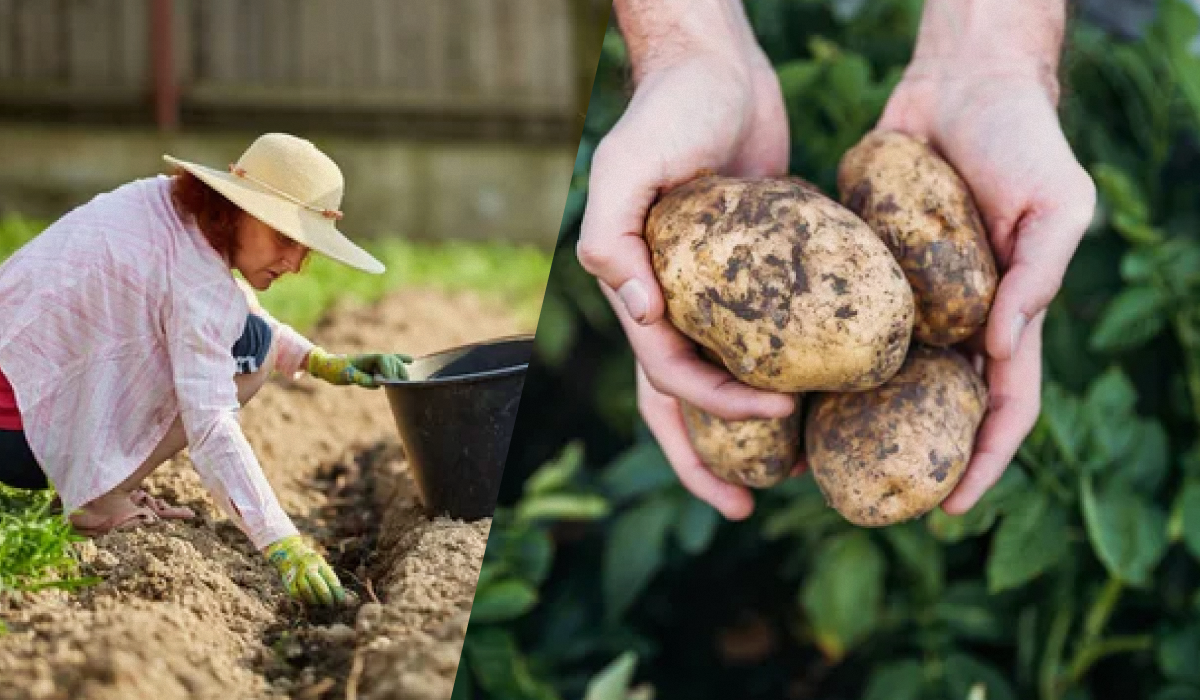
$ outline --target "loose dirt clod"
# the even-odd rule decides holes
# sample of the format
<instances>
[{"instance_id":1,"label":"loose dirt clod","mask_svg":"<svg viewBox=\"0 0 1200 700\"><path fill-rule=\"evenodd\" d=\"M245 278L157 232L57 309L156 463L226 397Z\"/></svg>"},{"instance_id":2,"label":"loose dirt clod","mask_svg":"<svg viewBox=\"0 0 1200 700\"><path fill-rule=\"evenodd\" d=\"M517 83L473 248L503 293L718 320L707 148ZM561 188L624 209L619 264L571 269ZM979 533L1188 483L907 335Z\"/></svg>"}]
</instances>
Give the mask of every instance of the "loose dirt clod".
<instances>
[{"instance_id":1,"label":"loose dirt clod","mask_svg":"<svg viewBox=\"0 0 1200 700\"><path fill-rule=\"evenodd\" d=\"M384 392L330 386L307 377L293 385L272 381L242 413L242 425L280 499L301 530L321 543L344 584L362 602L339 610L310 609L287 599L273 572L247 540L212 504L185 455L163 468L149 481L150 491L198 511L198 520L118 533L76 545L84 574L103 577L102 584L72 593L50 590L29 594L0 594L0 616L11 632L0 636L0 698L162 700L269 698L449 699L491 520L471 524L423 515ZM396 351L421 354L466 342L531 330L476 295L404 289L369 307L342 305L319 326L313 340L335 351Z\"/></svg>"}]
</instances>

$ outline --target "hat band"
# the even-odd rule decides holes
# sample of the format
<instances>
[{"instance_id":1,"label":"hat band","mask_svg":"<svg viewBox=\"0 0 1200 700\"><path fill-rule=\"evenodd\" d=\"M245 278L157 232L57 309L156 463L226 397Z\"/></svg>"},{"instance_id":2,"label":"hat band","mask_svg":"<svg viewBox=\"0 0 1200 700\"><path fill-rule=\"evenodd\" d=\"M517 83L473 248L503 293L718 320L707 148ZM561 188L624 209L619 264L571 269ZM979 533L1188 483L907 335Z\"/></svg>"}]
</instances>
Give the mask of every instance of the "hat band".
<instances>
[{"instance_id":1,"label":"hat band","mask_svg":"<svg viewBox=\"0 0 1200 700\"><path fill-rule=\"evenodd\" d=\"M328 219L341 220L344 214L339 210L318 207L303 201L290 194L248 174L245 168L240 167L235 164L230 164L229 168L231 173L240 178L246 179L304 208L317 213Z\"/></svg>"}]
</instances>

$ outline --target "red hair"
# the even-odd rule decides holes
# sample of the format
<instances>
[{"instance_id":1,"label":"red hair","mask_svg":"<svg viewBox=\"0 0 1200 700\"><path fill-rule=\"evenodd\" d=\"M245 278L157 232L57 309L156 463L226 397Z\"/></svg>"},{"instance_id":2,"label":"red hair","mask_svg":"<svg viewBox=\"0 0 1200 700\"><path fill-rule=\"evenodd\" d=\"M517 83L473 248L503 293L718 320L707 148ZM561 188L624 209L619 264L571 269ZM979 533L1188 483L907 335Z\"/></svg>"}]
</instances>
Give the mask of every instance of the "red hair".
<instances>
[{"instance_id":1,"label":"red hair","mask_svg":"<svg viewBox=\"0 0 1200 700\"><path fill-rule=\"evenodd\" d=\"M176 168L171 186L171 196L184 218L191 218L215 250L232 260L236 246L238 224L244 214L242 209L191 173L181 168Z\"/></svg>"}]
</instances>

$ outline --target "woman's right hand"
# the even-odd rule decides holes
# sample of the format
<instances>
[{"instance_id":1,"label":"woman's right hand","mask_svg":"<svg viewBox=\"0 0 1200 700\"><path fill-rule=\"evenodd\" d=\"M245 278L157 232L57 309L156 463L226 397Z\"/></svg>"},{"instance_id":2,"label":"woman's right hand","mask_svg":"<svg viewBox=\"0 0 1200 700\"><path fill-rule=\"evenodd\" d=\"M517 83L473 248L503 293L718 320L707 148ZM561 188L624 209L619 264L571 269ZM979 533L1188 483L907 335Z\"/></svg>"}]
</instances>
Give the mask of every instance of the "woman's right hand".
<instances>
[{"instance_id":1,"label":"woman's right hand","mask_svg":"<svg viewBox=\"0 0 1200 700\"><path fill-rule=\"evenodd\" d=\"M754 506L748 491L697 475L693 467L698 463L679 417L679 398L725 419L786 416L794 409L792 397L749 387L700 357L693 342L678 332L666 317L664 299L652 268L649 250L642 236L646 214L659 193L694 177L701 169L734 176L764 177L785 175L788 161L788 126L778 79L738 8L726 8L719 18L703 24L707 35L678 40L673 49L634 63L638 85L623 116L597 146L591 168L588 199L577 250L581 265L598 279L629 340L639 365L639 410L662 447L685 487L732 519L747 517Z\"/></svg>"},{"instance_id":2,"label":"woman's right hand","mask_svg":"<svg viewBox=\"0 0 1200 700\"><path fill-rule=\"evenodd\" d=\"M297 534L277 541L264 549L263 554L279 573L285 588L291 597L309 604L330 605L345 603L347 594L336 575L323 557Z\"/></svg>"}]
</instances>

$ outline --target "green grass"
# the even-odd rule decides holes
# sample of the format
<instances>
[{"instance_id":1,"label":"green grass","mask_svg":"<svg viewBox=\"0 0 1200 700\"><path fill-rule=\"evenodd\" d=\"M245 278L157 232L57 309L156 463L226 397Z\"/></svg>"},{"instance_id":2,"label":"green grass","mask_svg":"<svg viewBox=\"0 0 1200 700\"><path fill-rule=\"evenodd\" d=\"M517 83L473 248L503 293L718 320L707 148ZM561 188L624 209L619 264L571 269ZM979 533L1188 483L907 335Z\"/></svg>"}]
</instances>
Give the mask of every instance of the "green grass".
<instances>
[{"instance_id":1,"label":"green grass","mask_svg":"<svg viewBox=\"0 0 1200 700\"><path fill-rule=\"evenodd\" d=\"M498 300L529 326L536 323L551 263L550 253L532 247L498 243L417 243L395 238L364 245L388 267L384 274L374 275L356 271L316 254L300 274L287 276L259 295L261 303L277 318L303 332L311 327L332 303L343 296L370 302L399 287L423 286L450 291L471 290Z\"/></svg>"},{"instance_id":2,"label":"green grass","mask_svg":"<svg viewBox=\"0 0 1200 700\"><path fill-rule=\"evenodd\" d=\"M49 587L72 588L96 582L100 579L77 577L78 563L73 554L69 544L85 539L75 534L65 519L51 511L52 491L21 491L0 485L0 591L10 590L27 591Z\"/></svg>"},{"instance_id":3,"label":"green grass","mask_svg":"<svg viewBox=\"0 0 1200 700\"><path fill-rule=\"evenodd\" d=\"M405 286L431 287L448 291L471 290L499 300L523 322L532 326L537 320L551 263L551 253L534 247L503 243L450 242L440 243L420 243L394 238L369 242L363 245L386 265L387 271L381 275L362 273L315 254L300 274L287 276L260 295L260 301L275 317L303 332L310 330L326 309L343 296L366 302L374 301L393 289ZM0 261L4 260L44 228L45 223L9 214L0 220Z\"/></svg>"}]
</instances>

